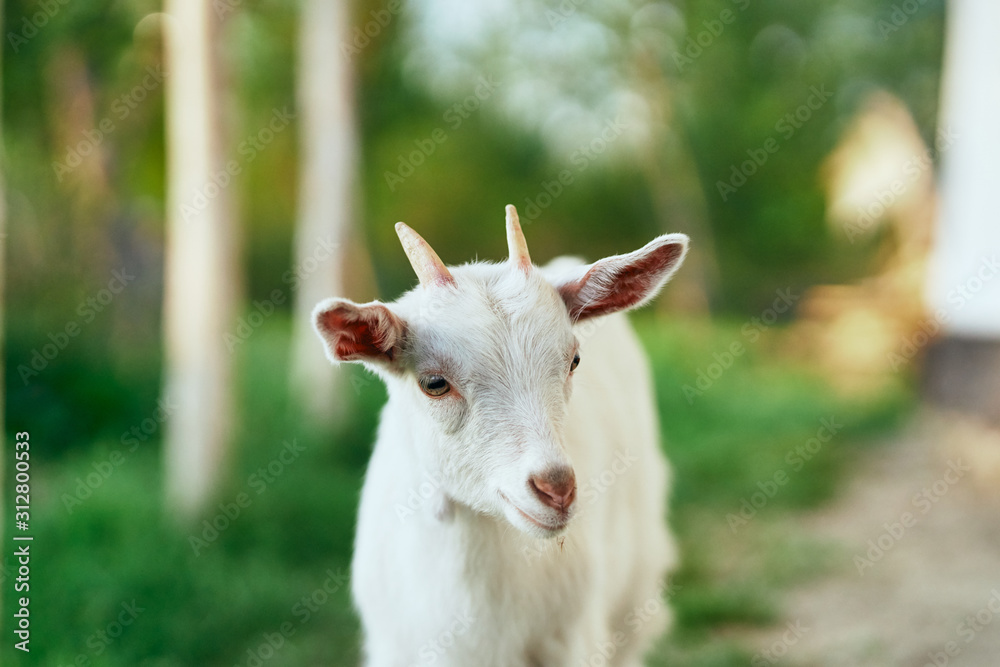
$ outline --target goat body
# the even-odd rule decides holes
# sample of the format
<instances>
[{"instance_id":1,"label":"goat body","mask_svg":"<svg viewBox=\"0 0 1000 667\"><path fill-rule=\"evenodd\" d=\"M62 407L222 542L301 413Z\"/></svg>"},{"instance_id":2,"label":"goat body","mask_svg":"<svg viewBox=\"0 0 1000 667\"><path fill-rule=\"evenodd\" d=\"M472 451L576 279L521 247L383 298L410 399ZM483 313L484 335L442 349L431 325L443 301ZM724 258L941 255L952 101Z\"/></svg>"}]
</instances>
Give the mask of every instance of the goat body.
<instances>
[{"instance_id":1,"label":"goat body","mask_svg":"<svg viewBox=\"0 0 1000 667\"><path fill-rule=\"evenodd\" d=\"M389 392L362 493L352 571L353 595L365 629L365 650L369 667L449 666L574 667L596 664L634 666L671 619L662 592L664 576L676 564L676 550L666 523L669 470L659 445L659 429L648 362L625 316L616 312L647 302L682 261L687 239L681 235L662 237L638 251L587 265L563 258L542 269L531 266L512 207L508 207L511 262L445 268L419 236L406 247L423 284L391 304L357 304L333 298L316 307L316 326L332 360L362 361L385 379Z\"/></svg>"}]
</instances>

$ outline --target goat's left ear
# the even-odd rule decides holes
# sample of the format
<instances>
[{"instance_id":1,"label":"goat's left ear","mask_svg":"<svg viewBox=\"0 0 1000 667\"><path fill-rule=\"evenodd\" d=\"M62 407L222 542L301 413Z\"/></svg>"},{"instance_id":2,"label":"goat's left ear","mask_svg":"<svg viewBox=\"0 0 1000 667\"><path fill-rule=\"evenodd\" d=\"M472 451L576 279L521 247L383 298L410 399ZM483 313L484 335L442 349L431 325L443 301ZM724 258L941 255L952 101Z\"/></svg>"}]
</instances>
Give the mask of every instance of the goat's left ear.
<instances>
[{"instance_id":1,"label":"goat's left ear","mask_svg":"<svg viewBox=\"0 0 1000 667\"><path fill-rule=\"evenodd\" d=\"M405 323L385 305L377 301L364 304L357 304L346 299L330 298L319 303L315 308L312 315L313 326L323 343L327 357L333 362L363 362L391 368L399 359L405 331Z\"/></svg>"},{"instance_id":2,"label":"goat's left ear","mask_svg":"<svg viewBox=\"0 0 1000 667\"><path fill-rule=\"evenodd\" d=\"M631 253L604 258L590 265L577 267L572 274L562 276L554 285L567 306L571 320L576 321L642 306L652 299L680 266L686 254L689 240L686 235L674 233L658 237L642 248Z\"/></svg>"}]
</instances>

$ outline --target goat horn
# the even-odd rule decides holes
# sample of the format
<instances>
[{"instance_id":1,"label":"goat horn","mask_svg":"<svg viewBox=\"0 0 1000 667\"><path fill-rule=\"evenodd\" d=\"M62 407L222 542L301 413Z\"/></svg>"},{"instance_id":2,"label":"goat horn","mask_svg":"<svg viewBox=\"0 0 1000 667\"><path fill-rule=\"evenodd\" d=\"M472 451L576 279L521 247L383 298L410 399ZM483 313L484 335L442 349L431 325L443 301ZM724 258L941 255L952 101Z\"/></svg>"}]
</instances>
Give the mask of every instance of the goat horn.
<instances>
[{"instance_id":1,"label":"goat horn","mask_svg":"<svg viewBox=\"0 0 1000 667\"><path fill-rule=\"evenodd\" d=\"M517 265L526 272L530 270L532 265L527 246L519 221L519 219L516 209L513 205L507 205L505 209L506 213L506 223L507 239L509 251L509 260Z\"/></svg>"},{"instance_id":2,"label":"goat horn","mask_svg":"<svg viewBox=\"0 0 1000 667\"><path fill-rule=\"evenodd\" d=\"M454 278L431 246L418 234L403 222L399 222L394 226L408 259L422 286L453 284Z\"/></svg>"}]
</instances>

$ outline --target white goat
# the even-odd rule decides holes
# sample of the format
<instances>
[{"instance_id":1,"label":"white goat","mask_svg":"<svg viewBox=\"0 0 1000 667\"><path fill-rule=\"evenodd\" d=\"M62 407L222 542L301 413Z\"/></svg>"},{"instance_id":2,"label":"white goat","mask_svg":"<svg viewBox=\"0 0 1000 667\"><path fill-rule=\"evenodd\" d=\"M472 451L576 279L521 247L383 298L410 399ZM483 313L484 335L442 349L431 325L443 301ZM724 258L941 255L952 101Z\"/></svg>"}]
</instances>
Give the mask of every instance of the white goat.
<instances>
[{"instance_id":1,"label":"white goat","mask_svg":"<svg viewBox=\"0 0 1000 667\"><path fill-rule=\"evenodd\" d=\"M444 665L466 667L581 667L585 665L639 665L652 640L665 630L671 616L662 595L663 576L676 564L675 546L666 525L668 467L662 454L648 363L624 315L612 313L638 307L650 300L681 264L689 241L682 233L660 236L639 250L589 264L562 257L543 269L532 266L514 206L507 206L508 263L479 262L448 268L421 237L401 222L395 228L421 284L395 302L358 304L337 297L320 302L314 312L314 325L332 362L359 361L384 379L389 393L362 493L353 563L353 595L364 625L367 666Z\"/></svg>"}]
</instances>

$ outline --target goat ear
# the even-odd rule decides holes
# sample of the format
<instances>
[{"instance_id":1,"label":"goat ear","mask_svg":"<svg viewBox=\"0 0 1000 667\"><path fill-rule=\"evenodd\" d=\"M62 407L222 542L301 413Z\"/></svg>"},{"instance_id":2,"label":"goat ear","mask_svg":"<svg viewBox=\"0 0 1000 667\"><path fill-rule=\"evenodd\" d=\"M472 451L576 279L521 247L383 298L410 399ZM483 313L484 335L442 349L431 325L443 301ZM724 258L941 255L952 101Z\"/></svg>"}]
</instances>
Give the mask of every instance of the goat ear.
<instances>
[{"instance_id":1,"label":"goat ear","mask_svg":"<svg viewBox=\"0 0 1000 667\"><path fill-rule=\"evenodd\" d=\"M334 363L345 361L362 362L391 366L399 360L406 324L386 306L378 301L359 305L346 299L332 298L320 302L315 308L312 315L313 326L323 343L327 357Z\"/></svg>"},{"instance_id":2,"label":"goat ear","mask_svg":"<svg viewBox=\"0 0 1000 667\"><path fill-rule=\"evenodd\" d=\"M575 267L575 272L557 281L555 286L574 321L640 307L652 299L680 266L687 251L688 237L683 234L666 234L655 239L642 248L631 253L604 258L587 266Z\"/></svg>"}]
</instances>

